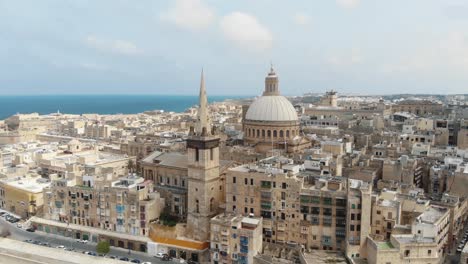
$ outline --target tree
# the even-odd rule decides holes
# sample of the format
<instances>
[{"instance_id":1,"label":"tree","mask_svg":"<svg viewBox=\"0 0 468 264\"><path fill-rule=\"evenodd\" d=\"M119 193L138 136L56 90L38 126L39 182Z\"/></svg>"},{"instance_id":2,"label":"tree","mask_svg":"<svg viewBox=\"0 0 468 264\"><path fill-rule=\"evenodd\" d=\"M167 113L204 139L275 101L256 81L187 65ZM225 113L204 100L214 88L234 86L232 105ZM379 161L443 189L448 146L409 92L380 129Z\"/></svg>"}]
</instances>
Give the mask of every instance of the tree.
<instances>
[{"instance_id":1,"label":"tree","mask_svg":"<svg viewBox=\"0 0 468 264\"><path fill-rule=\"evenodd\" d=\"M135 165L133 160L131 159L129 159L128 162L128 166L127 166L130 173L133 173L135 170Z\"/></svg>"},{"instance_id":2,"label":"tree","mask_svg":"<svg viewBox=\"0 0 468 264\"><path fill-rule=\"evenodd\" d=\"M110 245L109 242L105 241L101 241L96 245L96 249L97 253L101 254L105 254L109 253L110 249Z\"/></svg>"}]
</instances>

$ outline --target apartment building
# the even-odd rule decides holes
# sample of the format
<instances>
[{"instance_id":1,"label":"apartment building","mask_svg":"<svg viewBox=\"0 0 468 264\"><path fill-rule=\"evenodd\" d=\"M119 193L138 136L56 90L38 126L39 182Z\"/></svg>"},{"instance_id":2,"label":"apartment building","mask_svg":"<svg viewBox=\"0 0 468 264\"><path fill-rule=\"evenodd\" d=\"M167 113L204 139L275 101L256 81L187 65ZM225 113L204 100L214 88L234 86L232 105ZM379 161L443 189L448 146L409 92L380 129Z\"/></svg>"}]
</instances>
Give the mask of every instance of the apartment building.
<instances>
[{"instance_id":1,"label":"apartment building","mask_svg":"<svg viewBox=\"0 0 468 264\"><path fill-rule=\"evenodd\" d=\"M210 224L210 245L211 263L217 264L220 263L237 263L248 264L254 262L253 257L262 252L263 247L262 234L262 218L250 217L245 217L240 215L230 214L219 214L211 219Z\"/></svg>"},{"instance_id":2,"label":"apartment building","mask_svg":"<svg viewBox=\"0 0 468 264\"><path fill-rule=\"evenodd\" d=\"M164 201L157 192L153 192L153 183L135 175L131 175L115 179L111 175L95 176L90 176L86 175L76 180L76 184L65 179L59 179L53 182L52 186L44 189L44 218L48 220L101 229L138 236L139 235L144 236L148 234L149 226L149 222L158 218L163 207ZM82 234L83 239L89 239L87 234Z\"/></svg>"}]
</instances>

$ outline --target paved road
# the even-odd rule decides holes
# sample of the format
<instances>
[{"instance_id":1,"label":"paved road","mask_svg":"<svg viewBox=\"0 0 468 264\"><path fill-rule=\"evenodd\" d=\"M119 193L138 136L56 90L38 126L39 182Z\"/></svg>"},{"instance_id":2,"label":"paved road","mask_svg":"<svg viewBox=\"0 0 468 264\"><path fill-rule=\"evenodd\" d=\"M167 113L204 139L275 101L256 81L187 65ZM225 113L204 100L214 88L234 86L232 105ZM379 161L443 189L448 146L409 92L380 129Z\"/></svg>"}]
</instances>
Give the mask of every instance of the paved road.
<instances>
[{"instance_id":1,"label":"paved road","mask_svg":"<svg viewBox=\"0 0 468 264\"><path fill-rule=\"evenodd\" d=\"M91 242L85 244L76 242L76 240L71 238L35 231L37 232L27 232L26 230L16 227L16 224L12 224L5 220L4 217L0 217L0 227L9 230L9 238L20 241L29 240L27 239L43 242L47 242L53 247L57 246L62 245L69 248L74 248L75 252L91 251L96 252L96 244ZM162 264L173 264L179 262L171 261L163 261L159 259L142 252L137 252L133 251L129 254L128 250L123 249L114 247L112 247L108 255L123 257L127 257L130 259L137 259L143 262L147 261L148 262ZM56 250L62 250L61 248Z\"/></svg>"}]
</instances>

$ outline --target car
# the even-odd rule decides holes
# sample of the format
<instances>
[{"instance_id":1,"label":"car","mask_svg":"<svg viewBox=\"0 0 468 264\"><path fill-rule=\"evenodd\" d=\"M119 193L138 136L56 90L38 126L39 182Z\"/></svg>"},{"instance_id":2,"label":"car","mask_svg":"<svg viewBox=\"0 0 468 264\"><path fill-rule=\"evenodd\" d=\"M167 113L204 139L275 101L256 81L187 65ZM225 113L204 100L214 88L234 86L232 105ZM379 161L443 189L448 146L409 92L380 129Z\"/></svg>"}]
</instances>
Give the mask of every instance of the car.
<instances>
[{"instance_id":1,"label":"car","mask_svg":"<svg viewBox=\"0 0 468 264\"><path fill-rule=\"evenodd\" d=\"M64 251L74 251L74 248L70 248L72 247L68 248L68 247L64 249L66 250Z\"/></svg>"},{"instance_id":2,"label":"car","mask_svg":"<svg viewBox=\"0 0 468 264\"><path fill-rule=\"evenodd\" d=\"M25 230L28 232L35 232L35 228L31 227L30 227Z\"/></svg>"},{"instance_id":3,"label":"car","mask_svg":"<svg viewBox=\"0 0 468 264\"><path fill-rule=\"evenodd\" d=\"M86 244L90 241L86 240L81 240L80 242L84 244Z\"/></svg>"},{"instance_id":4,"label":"car","mask_svg":"<svg viewBox=\"0 0 468 264\"><path fill-rule=\"evenodd\" d=\"M133 259L129 262L136 263L140 263L142 262L138 259Z\"/></svg>"},{"instance_id":5,"label":"car","mask_svg":"<svg viewBox=\"0 0 468 264\"><path fill-rule=\"evenodd\" d=\"M142 264L153 264L151 262L147 261L146 262L142 262Z\"/></svg>"},{"instance_id":6,"label":"car","mask_svg":"<svg viewBox=\"0 0 468 264\"><path fill-rule=\"evenodd\" d=\"M97 256L98 255L94 252L88 252L87 255L93 256Z\"/></svg>"},{"instance_id":7,"label":"car","mask_svg":"<svg viewBox=\"0 0 468 264\"><path fill-rule=\"evenodd\" d=\"M162 258L166 255L164 253L161 252L157 253L154 257L158 258Z\"/></svg>"},{"instance_id":8,"label":"car","mask_svg":"<svg viewBox=\"0 0 468 264\"><path fill-rule=\"evenodd\" d=\"M61 245L55 247L58 249L65 249L65 246Z\"/></svg>"},{"instance_id":9,"label":"car","mask_svg":"<svg viewBox=\"0 0 468 264\"><path fill-rule=\"evenodd\" d=\"M116 259L119 257L111 255L107 255L104 257L112 259Z\"/></svg>"},{"instance_id":10,"label":"car","mask_svg":"<svg viewBox=\"0 0 468 264\"><path fill-rule=\"evenodd\" d=\"M190 259L186 262L189 264L197 264L197 262L192 260L193 259Z\"/></svg>"},{"instance_id":11,"label":"car","mask_svg":"<svg viewBox=\"0 0 468 264\"><path fill-rule=\"evenodd\" d=\"M120 257L119 260L124 261L129 261L129 258L125 257Z\"/></svg>"},{"instance_id":12,"label":"car","mask_svg":"<svg viewBox=\"0 0 468 264\"><path fill-rule=\"evenodd\" d=\"M29 239L25 240L24 241L24 242L29 243L33 243L33 240Z\"/></svg>"}]
</instances>

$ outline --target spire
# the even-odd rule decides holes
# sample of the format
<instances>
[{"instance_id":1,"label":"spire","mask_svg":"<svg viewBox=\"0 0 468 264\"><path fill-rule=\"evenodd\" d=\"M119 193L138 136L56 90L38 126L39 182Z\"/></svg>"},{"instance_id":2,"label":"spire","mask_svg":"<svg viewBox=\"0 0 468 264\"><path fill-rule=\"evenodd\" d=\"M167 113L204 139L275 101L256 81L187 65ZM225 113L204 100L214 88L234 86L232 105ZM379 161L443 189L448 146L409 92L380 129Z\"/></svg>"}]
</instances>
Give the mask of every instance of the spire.
<instances>
[{"instance_id":1,"label":"spire","mask_svg":"<svg viewBox=\"0 0 468 264\"><path fill-rule=\"evenodd\" d=\"M195 126L195 133L199 135L205 134L207 135L209 134L211 130L211 126L209 118L208 109L208 103L206 93L203 68L202 70L201 75L200 87L199 98L199 106L197 116L197 122Z\"/></svg>"}]
</instances>

